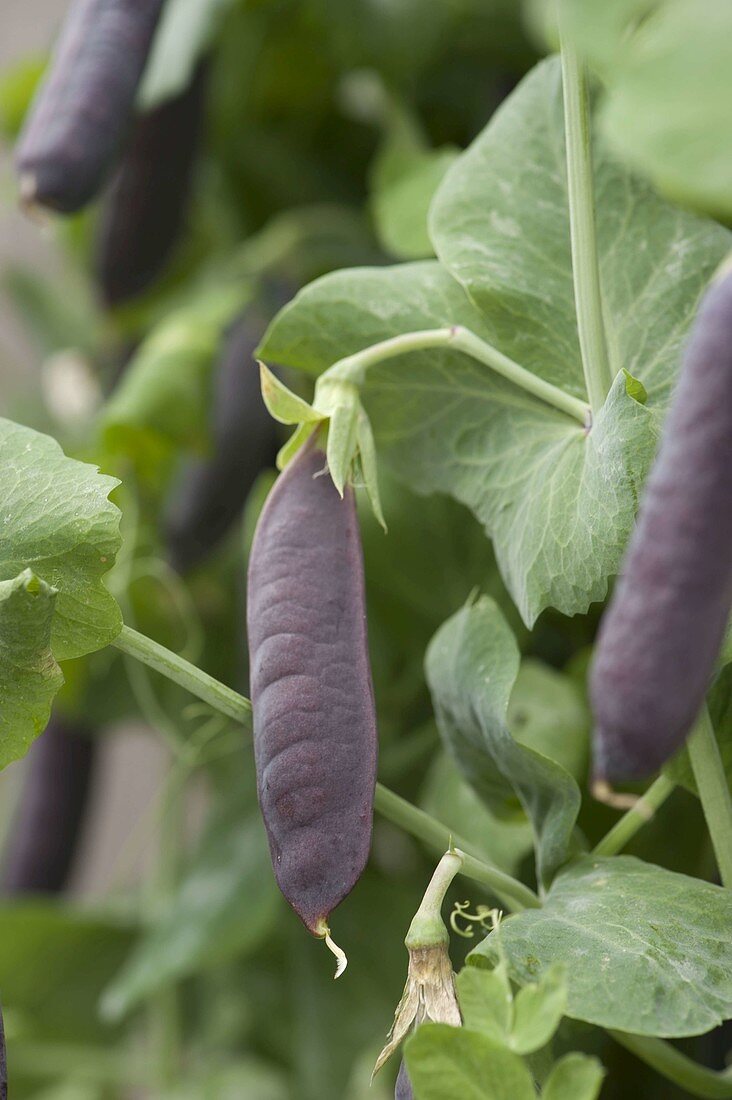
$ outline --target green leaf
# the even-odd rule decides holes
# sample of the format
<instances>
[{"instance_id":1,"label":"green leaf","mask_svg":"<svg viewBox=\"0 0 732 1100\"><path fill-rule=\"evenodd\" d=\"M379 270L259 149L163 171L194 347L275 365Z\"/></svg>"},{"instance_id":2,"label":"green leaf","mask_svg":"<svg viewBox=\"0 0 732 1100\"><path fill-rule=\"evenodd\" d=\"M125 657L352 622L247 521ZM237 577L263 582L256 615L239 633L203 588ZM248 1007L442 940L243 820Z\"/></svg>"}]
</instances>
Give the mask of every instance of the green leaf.
<instances>
[{"instance_id":1,"label":"green leaf","mask_svg":"<svg viewBox=\"0 0 732 1100\"><path fill-rule=\"evenodd\" d=\"M157 461L175 448L204 451L208 443L208 414L211 403L211 367L225 327L246 303L249 289L226 287L204 294L202 298L175 312L157 325L135 353L122 380L103 412L102 427L107 444L141 464ZM242 364L242 369L256 370L254 362Z\"/></svg>"},{"instance_id":2,"label":"green leaf","mask_svg":"<svg viewBox=\"0 0 732 1100\"><path fill-rule=\"evenodd\" d=\"M118 1020L159 989L214 963L250 952L258 946L271 927L280 896L272 876L266 840L259 818L225 815L209 827L191 864L185 873L169 909L142 939L104 995L102 1005L105 1018Z\"/></svg>"},{"instance_id":3,"label":"green leaf","mask_svg":"<svg viewBox=\"0 0 732 1100\"><path fill-rule=\"evenodd\" d=\"M420 1100L444 1100L448 1097L458 1097L462 1100L536 1100L532 1076L520 1057L479 1033L463 1028L456 1028L441 1024L423 1024L405 1046L405 1058L416 1096Z\"/></svg>"},{"instance_id":4,"label":"green leaf","mask_svg":"<svg viewBox=\"0 0 732 1100\"><path fill-rule=\"evenodd\" d=\"M52 700L64 682L63 675L51 652L51 629L56 591L27 569L13 580L0 582L0 696L2 703L0 710L0 768L25 755L34 739L44 730L50 716Z\"/></svg>"},{"instance_id":5,"label":"green leaf","mask_svg":"<svg viewBox=\"0 0 732 1100\"><path fill-rule=\"evenodd\" d=\"M513 1004L511 986L504 966L500 964L491 970L465 966L457 977L456 982L459 1003L465 1027L479 1032L498 1044L508 1046L513 1019Z\"/></svg>"},{"instance_id":6,"label":"green leaf","mask_svg":"<svg viewBox=\"0 0 732 1100\"><path fill-rule=\"evenodd\" d=\"M118 606L101 579L112 566L120 544L118 508L107 499L118 480L99 473L98 468L66 457L54 439L0 418L0 467L3 473L0 489L0 515L3 521L3 535L0 544L0 579L11 579L27 568L57 591L51 631L51 647L56 660L70 659L106 646L119 633L122 623Z\"/></svg>"},{"instance_id":7,"label":"green leaf","mask_svg":"<svg viewBox=\"0 0 732 1100\"><path fill-rule=\"evenodd\" d=\"M495 956L495 935L507 960L511 977L521 985L534 980L556 962L565 965L568 990L567 1015L596 1025L646 1035L677 1037L703 1034L732 1015L732 944L728 932L732 918L732 895L720 887L651 865L631 857L598 858L582 857L557 876L540 910L527 911L504 919L497 930L471 953L470 961L479 965Z\"/></svg>"},{"instance_id":8,"label":"green leaf","mask_svg":"<svg viewBox=\"0 0 732 1100\"><path fill-rule=\"evenodd\" d=\"M439 258L489 317L501 350L546 379L582 397L584 391L575 315L564 146L561 74L558 58L537 65L496 113L490 124L449 171L431 209L431 229ZM667 204L642 181L632 177L598 142L594 151L596 218L604 317L613 374L625 368L647 388L650 406L663 406L670 394L683 340L703 288L730 247L732 235L719 226Z\"/></svg>"},{"instance_id":9,"label":"green leaf","mask_svg":"<svg viewBox=\"0 0 732 1100\"><path fill-rule=\"evenodd\" d=\"M507 721L509 729L516 741L556 761L580 783L584 782L587 772L591 720L586 701L576 681L535 659L529 658L522 661L508 704Z\"/></svg>"},{"instance_id":10,"label":"green leaf","mask_svg":"<svg viewBox=\"0 0 732 1100\"><path fill-rule=\"evenodd\" d=\"M567 996L567 987L563 965L556 965L551 967L543 973L538 982L525 985L517 994L514 1004L514 1019L510 1042L511 1048L520 1054L526 1055L537 1051L549 1043L556 1031L566 1010Z\"/></svg>"},{"instance_id":11,"label":"green leaf","mask_svg":"<svg viewBox=\"0 0 732 1100\"><path fill-rule=\"evenodd\" d=\"M461 836L470 841L474 849L509 874L517 875L521 863L533 847L531 827L525 816L497 817L479 797L462 777L448 755L441 752L432 764L420 804L424 809Z\"/></svg>"},{"instance_id":12,"label":"green leaf","mask_svg":"<svg viewBox=\"0 0 732 1100\"><path fill-rule=\"evenodd\" d=\"M418 493L446 492L470 507L493 539L501 574L526 622L531 625L543 608L551 605L568 614L580 613L606 595L608 577L617 572L658 437L658 413L672 383L680 346L704 281L726 249L727 232L672 210L623 176L623 187L608 192L617 218L612 231L617 238L628 192L634 200L628 216L636 234L650 242L640 259L626 265L634 276L632 302L611 291L623 316L622 333L612 336L633 374L642 378L650 395L647 407L628 397L621 373L589 435L572 419L501 378L489 368L450 348L414 352L370 368L361 393L374 430L380 460ZM581 396L583 384L575 328L567 220L566 254L532 267L535 249L524 250L525 266L515 277L522 287L540 287L544 302L508 295L506 304L487 299L482 313L436 261L376 269L357 269L326 276L307 287L276 317L264 339L263 354L270 359L317 375L337 360L396 334L460 324L558 385ZM563 214L559 196L546 215L543 200L528 196L528 218L541 210L550 244L561 232ZM491 276L510 270L521 250L516 239L498 236ZM521 134L526 112L541 113L533 94L514 120L517 134ZM467 152L447 175L449 182L473 152ZM473 207L486 212L491 205L475 194ZM480 180L491 179L491 167L481 162ZM628 272L620 272L619 285L626 288ZM627 329L633 329L633 343L624 339ZM529 179L540 169L525 167ZM634 328L640 316L645 328Z\"/></svg>"},{"instance_id":13,"label":"green leaf","mask_svg":"<svg viewBox=\"0 0 732 1100\"><path fill-rule=\"evenodd\" d=\"M519 653L513 636L495 601L483 596L475 605L463 608L442 626L431 642L426 657L426 673L442 737L469 782L493 809L504 807L507 799L517 795L534 827L538 878L545 883L568 856L572 833L580 803L580 794L576 782L559 764L531 748L519 744L509 732L506 719L508 704L519 670Z\"/></svg>"},{"instance_id":14,"label":"green leaf","mask_svg":"<svg viewBox=\"0 0 732 1100\"><path fill-rule=\"evenodd\" d=\"M144 73L139 95L139 105L146 110L183 91L190 83L197 63L208 47L216 29L233 0L168 0L164 7L160 23L154 39L150 57Z\"/></svg>"},{"instance_id":15,"label":"green leaf","mask_svg":"<svg viewBox=\"0 0 732 1100\"><path fill-rule=\"evenodd\" d=\"M377 234L385 251L398 259L419 259L433 256L434 252L427 228L429 206L438 187L457 155L457 150L451 147L430 150L421 150L413 155L396 178L390 178L373 192L371 203Z\"/></svg>"},{"instance_id":16,"label":"green leaf","mask_svg":"<svg viewBox=\"0 0 732 1100\"><path fill-rule=\"evenodd\" d=\"M726 0L630 0L609 4L602 0L562 0L566 26L581 52L601 71L608 90L602 116L603 130L617 151L675 199L728 218L732 212L732 119L729 109L729 74L732 63L732 9Z\"/></svg>"},{"instance_id":17,"label":"green leaf","mask_svg":"<svg viewBox=\"0 0 732 1100\"><path fill-rule=\"evenodd\" d=\"M605 1073L603 1066L596 1058L574 1052L566 1055L555 1064L546 1081L541 1094L543 1100L595 1100L599 1095Z\"/></svg>"}]
</instances>

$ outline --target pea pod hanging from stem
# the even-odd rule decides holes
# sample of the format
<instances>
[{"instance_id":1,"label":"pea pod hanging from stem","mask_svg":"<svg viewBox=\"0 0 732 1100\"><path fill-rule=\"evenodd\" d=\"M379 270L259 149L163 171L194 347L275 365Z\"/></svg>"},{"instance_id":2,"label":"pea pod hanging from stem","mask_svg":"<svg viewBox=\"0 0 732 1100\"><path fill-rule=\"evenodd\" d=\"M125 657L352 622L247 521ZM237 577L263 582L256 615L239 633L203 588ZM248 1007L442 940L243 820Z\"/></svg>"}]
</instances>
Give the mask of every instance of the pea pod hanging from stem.
<instances>
[{"instance_id":1,"label":"pea pod hanging from stem","mask_svg":"<svg viewBox=\"0 0 732 1100\"><path fill-rule=\"evenodd\" d=\"M591 679L591 695L595 718L595 774L599 781L639 778L654 772L681 746L702 706L732 605L732 273L727 273L706 294L694 325L656 462L652 470L616 591L602 622Z\"/></svg>"}]
</instances>

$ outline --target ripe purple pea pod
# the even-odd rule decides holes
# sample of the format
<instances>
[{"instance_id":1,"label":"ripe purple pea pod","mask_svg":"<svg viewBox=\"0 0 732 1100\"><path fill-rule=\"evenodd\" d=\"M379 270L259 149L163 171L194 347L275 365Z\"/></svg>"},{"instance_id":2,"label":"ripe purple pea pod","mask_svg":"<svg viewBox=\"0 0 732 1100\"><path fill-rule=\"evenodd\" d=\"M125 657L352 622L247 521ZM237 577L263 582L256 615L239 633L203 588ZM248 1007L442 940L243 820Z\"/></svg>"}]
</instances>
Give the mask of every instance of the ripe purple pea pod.
<instances>
[{"instance_id":1,"label":"ripe purple pea pod","mask_svg":"<svg viewBox=\"0 0 732 1100\"><path fill-rule=\"evenodd\" d=\"M205 67L200 65L189 86L181 93L138 118L103 205L96 244L95 267L97 283L106 306L117 306L145 291L163 271L177 242L184 222L200 135L204 103Z\"/></svg>"},{"instance_id":2,"label":"ripe purple pea pod","mask_svg":"<svg viewBox=\"0 0 732 1100\"><path fill-rule=\"evenodd\" d=\"M248 626L255 757L260 804L268 836L275 875L284 896L312 933L327 937L329 914L351 890L362 873L369 854L377 757L377 731L367 644L362 554L353 488L347 487L341 499L327 471L325 453L311 441L292 461L275 484L260 517L250 557L248 580Z\"/></svg>"},{"instance_id":3,"label":"ripe purple pea pod","mask_svg":"<svg viewBox=\"0 0 732 1100\"><path fill-rule=\"evenodd\" d=\"M215 366L212 423L213 454L205 459L193 460L185 467L166 507L165 520L165 538L171 565L182 574L200 564L213 552L242 512L255 480L262 471L275 466L278 444L276 425L269 415L262 399L258 373L252 356L266 326L266 315L261 317L253 307L240 315L226 335L221 355Z\"/></svg>"},{"instance_id":4,"label":"ripe purple pea pod","mask_svg":"<svg viewBox=\"0 0 732 1100\"><path fill-rule=\"evenodd\" d=\"M41 206L67 213L81 209L99 192L133 115L135 98L164 0L74 0L54 51L49 70L37 94L19 140L15 158L21 184L21 199L29 206Z\"/></svg>"},{"instance_id":5,"label":"ripe purple pea pod","mask_svg":"<svg viewBox=\"0 0 732 1100\"><path fill-rule=\"evenodd\" d=\"M97 743L88 730L57 715L53 715L46 729L30 750L28 770L17 810L13 820L3 859L3 871L0 889L4 895L54 894L63 890L68 880L88 804L93 777Z\"/></svg>"},{"instance_id":6,"label":"ripe purple pea pod","mask_svg":"<svg viewBox=\"0 0 732 1100\"><path fill-rule=\"evenodd\" d=\"M694 324L659 451L642 500L638 521L623 563L615 594L602 621L591 677L591 698L595 721L595 776L602 781L643 778L654 772L682 745L702 706L732 606L732 273L728 273L707 291Z\"/></svg>"}]
</instances>

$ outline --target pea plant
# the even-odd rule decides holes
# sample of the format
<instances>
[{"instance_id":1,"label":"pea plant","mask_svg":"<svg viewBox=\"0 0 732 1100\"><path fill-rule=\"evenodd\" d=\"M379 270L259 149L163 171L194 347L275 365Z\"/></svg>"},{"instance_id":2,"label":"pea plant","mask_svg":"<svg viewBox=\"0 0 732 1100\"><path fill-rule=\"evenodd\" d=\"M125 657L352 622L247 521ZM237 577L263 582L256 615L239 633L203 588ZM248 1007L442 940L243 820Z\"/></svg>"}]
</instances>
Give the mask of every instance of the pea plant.
<instances>
[{"instance_id":1,"label":"pea plant","mask_svg":"<svg viewBox=\"0 0 732 1100\"><path fill-rule=\"evenodd\" d=\"M18 269L5 281L45 360L45 406L0 422L0 766L30 756L2 865L0 980L12 1096L102 1100L127 1096L458 1100L732 1097L732 795L732 323L730 111L732 14L720 0L561 0L556 4L347 4L302 0L270 4L75 0L42 79L36 62L19 64L0 89L0 121L15 145L20 195L31 211L82 212L57 227L73 276L62 291ZM161 740L170 765L162 791L124 853L155 836L159 853L144 889L118 872L110 897L88 906L58 896L66 887L101 743L127 720L141 719ZM206 823L193 841L184 826L193 780L207 789Z\"/></svg>"}]
</instances>

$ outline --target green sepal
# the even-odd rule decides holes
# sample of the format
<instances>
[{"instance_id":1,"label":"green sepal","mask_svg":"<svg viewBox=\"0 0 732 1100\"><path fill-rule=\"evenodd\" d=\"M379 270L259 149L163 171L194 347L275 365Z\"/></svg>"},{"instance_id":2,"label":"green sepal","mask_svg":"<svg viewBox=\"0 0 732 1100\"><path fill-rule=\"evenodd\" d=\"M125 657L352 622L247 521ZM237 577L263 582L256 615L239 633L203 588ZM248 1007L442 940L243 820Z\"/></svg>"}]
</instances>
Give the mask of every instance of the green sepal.
<instances>
[{"instance_id":1,"label":"green sepal","mask_svg":"<svg viewBox=\"0 0 732 1100\"><path fill-rule=\"evenodd\" d=\"M262 397L269 413L274 419L283 424L292 425L318 422L322 417L314 408L297 395L287 388L263 362L258 361L259 366Z\"/></svg>"}]
</instances>

